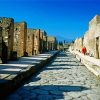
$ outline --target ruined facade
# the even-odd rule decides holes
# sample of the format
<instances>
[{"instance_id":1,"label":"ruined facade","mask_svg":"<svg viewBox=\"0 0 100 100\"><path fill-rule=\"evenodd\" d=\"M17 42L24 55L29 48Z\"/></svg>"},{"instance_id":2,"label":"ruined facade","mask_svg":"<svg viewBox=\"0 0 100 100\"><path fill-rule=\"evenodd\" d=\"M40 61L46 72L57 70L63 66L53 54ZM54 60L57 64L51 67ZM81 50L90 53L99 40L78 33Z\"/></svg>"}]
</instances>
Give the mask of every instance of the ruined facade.
<instances>
[{"instance_id":1,"label":"ruined facade","mask_svg":"<svg viewBox=\"0 0 100 100\"><path fill-rule=\"evenodd\" d=\"M89 23L89 28L87 32L86 30L86 34L85 32L83 39L81 38L75 40L74 43L73 47L70 48L73 48L74 46L74 50L79 50L84 46L85 46L87 50L87 54L90 56L92 56L98 59L100 59L100 15L96 15Z\"/></svg>"},{"instance_id":2,"label":"ruined facade","mask_svg":"<svg viewBox=\"0 0 100 100\"><path fill-rule=\"evenodd\" d=\"M32 54L33 55L40 54L38 53L43 53L45 48L45 51L47 49L46 46L46 39L44 38L45 36L44 31L43 31L39 29L28 29L27 32L27 38L28 36L27 41L27 52L30 56ZM30 40L29 41L29 39L30 39ZM30 52L30 53L29 54L29 52Z\"/></svg>"},{"instance_id":3,"label":"ruined facade","mask_svg":"<svg viewBox=\"0 0 100 100\"><path fill-rule=\"evenodd\" d=\"M19 23L15 23L14 26L14 46L13 47L14 51L16 51L17 52L17 56L20 57L25 55L26 51L26 47L27 35L27 23L26 22L23 22Z\"/></svg>"},{"instance_id":4,"label":"ruined facade","mask_svg":"<svg viewBox=\"0 0 100 100\"><path fill-rule=\"evenodd\" d=\"M84 35L83 46L85 46L87 48L87 52L89 52L89 42L88 35L88 31L86 31Z\"/></svg>"},{"instance_id":5,"label":"ruined facade","mask_svg":"<svg viewBox=\"0 0 100 100\"><path fill-rule=\"evenodd\" d=\"M2 29L2 52L3 50L2 55L2 61L3 59L5 63L6 61L7 60L11 58L11 56L13 49L13 42L14 28L14 20L12 18L0 17L0 26Z\"/></svg>"},{"instance_id":6,"label":"ruined facade","mask_svg":"<svg viewBox=\"0 0 100 100\"><path fill-rule=\"evenodd\" d=\"M47 36L47 49L50 50L56 50L57 48L57 42L56 38L51 36Z\"/></svg>"},{"instance_id":7,"label":"ruined facade","mask_svg":"<svg viewBox=\"0 0 100 100\"><path fill-rule=\"evenodd\" d=\"M40 43L40 47L39 50L41 54L43 51L43 35L44 35L42 30L40 30L40 41L39 39Z\"/></svg>"},{"instance_id":8,"label":"ruined facade","mask_svg":"<svg viewBox=\"0 0 100 100\"><path fill-rule=\"evenodd\" d=\"M100 16L98 15L96 15L89 23L89 29L84 36L84 44L87 48L87 52L90 53L88 54L96 58L100 58Z\"/></svg>"},{"instance_id":9,"label":"ruined facade","mask_svg":"<svg viewBox=\"0 0 100 100\"><path fill-rule=\"evenodd\" d=\"M40 53L40 29L34 29L34 50L33 54L35 55Z\"/></svg>"},{"instance_id":10,"label":"ruined facade","mask_svg":"<svg viewBox=\"0 0 100 100\"><path fill-rule=\"evenodd\" d=\"M83 38L77 38L74 43L74 46L75 50L79 51L80 52L81 52L83 45Z\"/></svg>"},{"instance_id":11,"label":"ruined facade","mask_svg":"<svg viewBox=\"0 0 100 100\"><path fill-rule=\"evenodd\" d=\"M12 18L0 17L0 59L3 61L0 61L0 63L3 62L3 63L7 63L8 60L16 60L18 56L19 57L26 56L30 56L45 52L49 50L53 50L57 49L57 45L56 38L54 37L49 37L48 39L48 43L47 40L47 33L45 31L38 29L27 29L27 24L26 22L22 22L14 23L14 19Z\"/></svg>"},{"instance_id":12,"label":"ruined facade","mask_svg":"<svg viewBox=\"0 0 100 100\"><path fill-rule=\"evenodd\" d=\"M26 47L26 51L28 54L28 56L32 56L34 53L34 30L32 29L27 29L27 40Z\"/></svg>"},{"instance_id":13,"label":"ruined facade","mask_svg":"<svg viewBox=\"0 0 100 100\"><path fill-rule=\"evenodd\" d=\"M43 32L43 52L46 52L47 50L47 34L44 30Z\"/></svg>"}]
</instances>

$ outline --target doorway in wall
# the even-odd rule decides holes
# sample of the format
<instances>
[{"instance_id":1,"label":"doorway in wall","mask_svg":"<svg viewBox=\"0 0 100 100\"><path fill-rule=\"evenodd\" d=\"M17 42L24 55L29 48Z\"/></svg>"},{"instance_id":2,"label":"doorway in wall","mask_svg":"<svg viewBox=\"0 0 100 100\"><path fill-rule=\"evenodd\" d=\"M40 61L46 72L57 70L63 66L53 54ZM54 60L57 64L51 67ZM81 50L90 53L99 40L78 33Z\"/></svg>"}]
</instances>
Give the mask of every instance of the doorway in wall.
<instances>
[{"instance_id":1,"label":"doorway in wall","mask_svg":"<svg viewBox=\"0 0 100 100\"><path fill-rule=\"evenodd\" d=\"M100 44L99 46L99 40L100 38L98 37L96 37L96 58L99 59L100 57L99 52L99 48Z\"/></svg>"}]
</instances>

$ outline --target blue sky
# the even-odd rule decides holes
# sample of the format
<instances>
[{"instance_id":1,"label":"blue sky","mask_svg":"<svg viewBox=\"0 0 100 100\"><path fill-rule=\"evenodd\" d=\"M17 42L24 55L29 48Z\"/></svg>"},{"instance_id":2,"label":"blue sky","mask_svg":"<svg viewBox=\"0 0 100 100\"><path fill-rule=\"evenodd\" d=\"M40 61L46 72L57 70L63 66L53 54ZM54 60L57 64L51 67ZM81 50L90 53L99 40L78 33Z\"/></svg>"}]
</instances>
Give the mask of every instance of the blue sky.
<instances>
[{"instance_id":1,"label":"blue sky","mask_svg":"<svg viewBox=\"0 0 100 100\"><path fill-rule=\"evenodd\" d=\"M88 24L89 22L95 15L100 14L100 0L0 0L0 16L3 17L11 17L15 19L15 23L16 22L26 21L28 25L28 28L39 28L46 31L49 34L47 35L56 36L58 40L65 40L67 41L72 40L79 37L82 37L84 34L88 29Z\"/></svg>"}]
</instances>

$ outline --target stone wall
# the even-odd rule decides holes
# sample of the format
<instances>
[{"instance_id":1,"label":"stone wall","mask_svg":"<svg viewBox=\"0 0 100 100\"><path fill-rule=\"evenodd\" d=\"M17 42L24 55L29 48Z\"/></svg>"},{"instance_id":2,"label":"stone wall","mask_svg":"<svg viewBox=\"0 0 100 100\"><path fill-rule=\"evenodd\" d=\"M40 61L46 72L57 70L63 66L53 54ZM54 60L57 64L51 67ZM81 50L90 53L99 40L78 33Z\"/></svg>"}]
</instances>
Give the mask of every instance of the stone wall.
<instances>
[{"instance_id":1,"label":"stone wall","mask_svg":"<svg viewBox=\"0 0 100 100\"><path fill-rule=\"evenodd\" d=\"M90 50L89 49L89 41L88 36L89 38L88 34L88 30L84 35L83 46L85 46L87 50L88 54Z\"/></svg>"},{"instance_id":2,"label":"stone wall","mask_svg":"<svg viewBox=\"0 0 100 100\"><path fill-rule=\"evenodd\" d=\"M79 47L80 53L82 51L83 43L83 38L79 38Z\"/></svg>"},{"instance_id":3,"label":"stone wall","mask_svg":"<svg viewBox=\"0 0 100 100\"><path fill-rule=\"evenodd\" d=\"M96 46L97 42L98 41L100 41L99 39L100 35L100 16L98 15L96 15L89 23L89 29L87 35L84 39L87 39L87 44L89 44L85 47L87 47L87 52L88 50L89 55L97 58L100 58L100 45L99 47L100 42L99 42L98 43L98 47ZM98 38L98 40L96 39ZM97 51L97 49L98 49L98 50ZM97 54L97 52L98 52L98 53Z\"/></svg>"},{"instance_id":4,"label":"stone wall","mask_svg":"<svg viewBox=\"0 0 100 100\"><path fill-rule=\"evenodd\" d=\"M56 50L57 48L57 43L56 38L51 36L47 36L47 46L48 50Z\"/></svg>"},{"instance_id":5,"label":"stone wall","mask_svg":"<svg viewBox=\"0 0 100 100\"><path fill-rule=\"evenodd\" d=\"M33 54L34 50L34 30L32 29L27 29L27 41L26 45L27 43L26 47L26 51L28 54L28 56L32 56L34 53Z\"/></svg>"},{"instance_id":6,"label":"stone wall","mask_svg":"<svg viewBox=\"0 0 100 100\"><path fill-rule=\"evenodd\" d=\"M96 15L89 23L89 27L88 31L84 34L83 43L83 47L84 45L87 49L87 54L90 56L94 56L92 57L99 58L100 60L100 15ZM80 50L82 46L82 40L80 39L76 39L74 42L74 50Z\"/></svg>"},{"instance_id":7,"label":"stone wall","mask_svg":"<svg viewBox=\"0 0 100 100\"><path fill-rule=\"evenodd\" d=\"M79 46L78 42L78 38L77 38L74 43L74 50L77 51L78 51L78 46Z\"/></svg>"},{"instance_id":8,"label":"stone wall","mask_svg":"<svg viewBox=\"0 0 100 100\"><path fill-rule=\"evenodd\" d=\"M47 50L47 34L44 30L43 32L43 52L46 52Z\"/></svg>"},{"instance_id":9,"label":"stone wall","mask_svg":"<svg viewBox=\"0 0 100 100\"><path fill-rule=\"evenodd\" d=\"M28 29L27 31L27 23L25 22L18 22L14 23L14 19L12 18L0 17L0 56L3 62L4 63L5 63L9 60L15 60L18 58L16 57L27 56L29 55L30 56L45 52L47 51L47 34L46 32L39 29ZM50 50L55 50L57 48L56 39L55 37L54 40L51 42L53 43L49 42L48 43L49 47L51 44Z\"/></svg>"},{"instance_id":10,"label":"stone wall","mask_svg":"<svg viewBox=\"0 0 100 100\"><path fill-rule=\"evenodd\" d=\"M44 31L40 30L40 45L39 52L42 53L43 51L43 32Z\"/></svg>"},{"instance_id":11,"label":"stone wall","mask_svg":"<svg viewBox=\"0 0 100 100\"><path fill-rule=\"evenodd\" d=\"M100 16L96 16L96 21L97 21L95 34L95 57L100 59Z\"/></svg>"},{"instance_id":12,"label":"stone wall","mask_svg":"<svg viewBox=\"0 0 100 100\"><path fill-rule=\"evenodd\" d=\"M0 17L0 27L2 27L2 36L3 44L4 44L2 48L3 48L3 55L1 55L7 59L10 59L11 58L11 54L13 50L13 42L14 28L14 19L10 18L2 17Z\"/></svg>"},{"instance_id":13,"label":"stone wall","mask_svg":"<svg viewBox=\"0 0 100 100\"><path fill-rule=\"evenodd\" d=\"M39 49L40 51L40 29L34 29L34 53L33 51L34 55L35 55L40 53Z\"/></svg>"},{"instance_id":14,"label":"stone wall","mask_svg":"<svg viewBox=\"0 0 100 100\"><path fill-rule=\"evenodd\" d=\"M25 55L26 49L27 33L27 23L26 22L23 22L19 23L15 23L14 26L14 46L13 47L14 51L17 51L17 56L20 57Z\"/></svg>"}]
</instances>

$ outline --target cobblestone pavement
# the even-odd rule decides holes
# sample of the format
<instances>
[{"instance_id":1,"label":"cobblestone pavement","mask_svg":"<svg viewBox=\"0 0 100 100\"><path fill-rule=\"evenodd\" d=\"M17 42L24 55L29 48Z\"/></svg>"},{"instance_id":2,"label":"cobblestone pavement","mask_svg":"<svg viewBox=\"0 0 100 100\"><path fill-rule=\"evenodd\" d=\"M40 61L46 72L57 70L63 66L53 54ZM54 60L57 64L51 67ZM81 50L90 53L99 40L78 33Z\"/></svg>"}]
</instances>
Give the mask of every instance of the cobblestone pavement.
<instances>
[{"instance_id":1,"label":"cobblestone pavement","mask_svg":"<svg viewBox=\"0 0 100 100\"><path fill-rule=\"evenodd\" d=\"M79 62L73 55L68 52L61 52L52 62L40 71L37 75L30 78L28 82L27 82L21 87L12 94L6 98L8 99L6 100L100 100L100 87L99 83L100 80L96 78L96 76L92 74L92 73L88 71L86 67Z\"/></svg>"}]
</instances>

